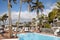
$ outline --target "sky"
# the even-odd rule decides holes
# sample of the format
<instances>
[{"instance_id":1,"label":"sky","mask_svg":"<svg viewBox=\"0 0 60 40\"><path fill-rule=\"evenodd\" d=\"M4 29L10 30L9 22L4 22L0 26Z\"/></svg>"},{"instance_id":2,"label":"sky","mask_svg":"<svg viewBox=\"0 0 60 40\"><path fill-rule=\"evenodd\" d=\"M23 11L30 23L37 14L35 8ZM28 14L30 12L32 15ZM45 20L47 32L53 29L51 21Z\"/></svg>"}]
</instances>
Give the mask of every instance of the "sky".
<instances>
[{"instance_id":1,"label":"sky","mask_svg":"<svg viewBox=\"0 0 60 40\"><path fill-rule=\"evenodd\" d=\"M36 17L36 12L30 12L30 13L26 10L29 10L27 8L28 4L27 3L23 3L22 6L21 17L21 21L29 21L33 18ZM56 5L57 0L38 0L41 1L43 3L44 7L44 9L43 14L48 15L49 12L52 11L53 8L57 6ZM19 5L19 0L17 0L17 4L14 4L12 1L12 5L13 5L11 9L12 20L15 21L16 21L18 17L19 9L20 3ZM1 0L0 1L0 16L4 14L4 13L8 13L8 6L7 8L8 4L8 0L5 1Z\"/></svg>"}]
</instances>

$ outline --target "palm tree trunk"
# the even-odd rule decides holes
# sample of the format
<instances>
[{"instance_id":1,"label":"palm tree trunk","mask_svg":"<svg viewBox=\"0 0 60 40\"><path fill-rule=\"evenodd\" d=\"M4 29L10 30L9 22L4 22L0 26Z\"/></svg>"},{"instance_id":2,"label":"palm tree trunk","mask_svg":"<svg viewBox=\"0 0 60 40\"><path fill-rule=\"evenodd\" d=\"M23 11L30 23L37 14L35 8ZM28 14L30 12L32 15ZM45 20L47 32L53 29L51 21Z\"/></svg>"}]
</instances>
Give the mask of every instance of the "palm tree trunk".
<instances>
[{"instance_id":1,"label":"palm tree trunk","mask_svg":"<svg viewBox=\"0 0 60 40\"><path fill-rule=\"evenodd\" d=\"M9 0L8 1L8 14L9 18L8 16L9 20L9 38L11 38L12 30L12 24L11 15L11 11L10 7L11 9Z\"/></svg>"},{"instance_id":2,"label":"palm tree trunk","mask_svg":"<svg viewBox=\"0 0 60 40\"><path fill-rule=\"evenodd\" d=\"M37 8L37 18L39 18L39 10Z\"/></svg>"},{"instance_id":3,"label":"palm tree trunk","mask_svg":"<svg viewBox=\"0 0 60 40\"><path fill-rule=\"evenodd\" d=\"M28 5L28 11L30 14L31 7L30 9L31 6L29 2Z\"/></svg>"},{"instance_id":4,"label":"palm tree trunk","mask_svg":"<svg viewBox=\"0 0 60 40\"><path fill-rule=\"evenodd\" d=\"M32 10L30 8L31 6L29 2L28 4L28 14L30 14L30 10ZM29 27L28 27L29 29L31 28ZM30 15L29 17L31 17Z\"/></svg>"},{"instance_id":5,"label":"palm tree trunk","mask_svg":"<svg viewBox=\"0 0 60 40\"><path fill-rule=\"evenodd\" d=\"M20 4L19 15L17 25L16 31L16 35L15 38L17 35L17 33L20 21L21 10L22 6L22 0L20 0Z\"/></svg>"},{"instance_id":6,"label":"palm tree trunk","mask_svg":"<svg viewBox=\"0 0 60 40\"><path fill-rule=\"evenodd\" d=\"M37 13L37 19L36 19L38 22L39 15L39 11L40 10L36 9ZM36 32L38 29L38 23L36 21Z\"/></svg>"}]
</instances>

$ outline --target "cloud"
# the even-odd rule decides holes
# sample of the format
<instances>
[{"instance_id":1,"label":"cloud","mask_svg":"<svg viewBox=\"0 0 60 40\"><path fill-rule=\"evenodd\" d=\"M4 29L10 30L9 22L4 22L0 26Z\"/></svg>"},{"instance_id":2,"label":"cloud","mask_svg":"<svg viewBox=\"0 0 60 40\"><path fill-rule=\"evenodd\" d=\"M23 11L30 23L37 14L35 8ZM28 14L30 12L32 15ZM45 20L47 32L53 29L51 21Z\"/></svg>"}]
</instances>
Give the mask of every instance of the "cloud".
<instances>
[{"instance_id":1,"label":"cloud","mask_svg":"<svg viewBox=\"0 0 60 40\"><path fill-rule=\"evenodd\" d=\"M29 21L37 15L33 12L30 13L26 11L22 11L24 12L21 12L20 17L20 21ZM20 13L15 11L13 12L12 13L12 19L16 21L18 18L19 14Z\"/></svg>"}]
</instances>

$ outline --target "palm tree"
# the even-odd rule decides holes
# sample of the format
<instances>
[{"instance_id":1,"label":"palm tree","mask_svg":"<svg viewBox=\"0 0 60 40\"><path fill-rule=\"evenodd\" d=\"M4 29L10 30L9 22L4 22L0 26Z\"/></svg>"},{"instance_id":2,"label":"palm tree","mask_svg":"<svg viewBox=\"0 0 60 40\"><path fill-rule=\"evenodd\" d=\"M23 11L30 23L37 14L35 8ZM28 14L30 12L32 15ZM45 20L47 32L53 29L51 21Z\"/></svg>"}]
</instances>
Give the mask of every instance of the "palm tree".
<instances>
[{"instance_id":1,"label":"palm tree","mask_svg":"<svg viewBox=\"0 0 60 40\"><path fill-rule=\"evenodd\" d=\"M5 24L5 23L8 17L7 14L4 14L1 19L1 20L3 23L4 26Z\"/></svg>"},{"instance_id":2,"label":"palm tree","mask_svg":"<svg viewBox=\"0 0 60 40\"><path fill-rule=\"evenodd\" d=\"M12 6L11 2L14 1L12 2L16 3L16 0L8 0L8 14L9 18L8 16L9 20L9 31L10 33L9 38L11 38L12 31L12 27L11 24L12 26L11 14L11 10ZM5 1L7 0L3 0Z\"/></svg>"},{"instance_id":3,"label":"palm tree","mask_svg":"<svg viewBox=\"0 0 60 40\"><path fill-rule=\"evenodd\" d=\"M5 18L3 17L4 15L0 17L0 21L2 21L3 23L4 26L4 23Z\"/></svg>"},{"instance_id":4,"label":"palm tree","mask_svg":"<svg viewBox=\"0 0 60 40\"><path fill-rule=\"evenodd\" d=\"M1 27L3 28L0 28L3 32L1 32L1 33L5 32L4 27L5 29L5 23L8 17L7 14L5 14L0 17L0 21L4 22L3 23ZM1 34L2 36L4 35L2 34Z\"/></svg>"},{"instance_id":5,"label":"palm tree","mask_svg":"<svg viewBox=\"0 0 60 40\"><path fill-rule=\"evenodd\" d=\"M21 1L28 4L28 12L30 12L30 10L31 4L29 4L33 1L31 0L23 0ZM20 4L21 6L21 3ZM20 8L21 10L21 7ZM24 26L24 28L25 28L25 27Z\"/></svg>"},{"instance_id":6,"label":"palm tree","mask_svg":"<svg viewBox=\"0 0 60 40\"><path fill-rule=\"evenodd\" d=\"M39 9L41 12L42 13L44 6L41 1L40 3L39 0L36 0L35 4L33 1L32 4L33 2L33 6L30 8L32 8L31 11L36 10L37 14L37 18L39 18ZM36 26L37 28L37 24L36 22Z\"/></svg>"},{"instance_id":7,"label":"palm tree","mask_svg":"<svg viewBox=\"0 0 60 40\"><path fill-rule=\"evenodd\" d=\"M49 23L53 23L53 21L57 16L58 13L56 12L58 12L57 9L53 9L48 15L49 20L48 18Z\"/></svg>"},{"instance_id":8,"label":"palm tree","mask_svg":"<svg viewBox=\"0 0 60 40\"><path fill-rule=\"evenodd\" d=\"M12 0L8 0L8 10L9 22L9 31L10 33L9 38L11 38L12 32L12 24L11 13L11 9L12 7L11 2ZM13 2L16 3L16 0L13 0Z\"/></svg>"},{"instance_id":9,"label":"palm tree","mask_svg":"<svg viewBox=\"0 0 60 40\"><path fill-rule=\"evenodd\" d=\"M37 12L37 16L39 16L39 9L42 13L44 6L41 1L40 3L39 0L36 0L36 3L32 2L33 6L32 5L32 10L30 11L36 10Z\"/></svg>"},{"instance_id":10,"label":"palm tree","mask_svg":"<svg viewBox=\"0 0 60 40\"><path fill-rule=\"evenodd\" d=\"M17 37L17 32L19 27L20 19L21 12L22 4L22 0L20 0L20 4L19 13L17 24L16 32L15 37Z\"/></svg>"},{"instance_id":11,"label":"palm tree","mask_svg":"<svg viewBox=\"0 0 60 40\"><path fill-rule=\"evenodd\" d=\"M53 19L58 18L60 15L60 2L57 2L57 6L56 4L57 8L54 8L48 15L48 16L49 20L48 18L49 23L53 23Z\"/></svg>"},{"instance_id":12,"label":"palm tree","mask_svg":"<svg viewBox=\"0 0 60 40\"><path fill-rule=\"evenodd\" d=\"M3 23L3 25L5 25L5 21L6 21L8 17L7 14L3 14L5 15L0 16L0 21L4 22Z\"/></svg>"}]
</instances>

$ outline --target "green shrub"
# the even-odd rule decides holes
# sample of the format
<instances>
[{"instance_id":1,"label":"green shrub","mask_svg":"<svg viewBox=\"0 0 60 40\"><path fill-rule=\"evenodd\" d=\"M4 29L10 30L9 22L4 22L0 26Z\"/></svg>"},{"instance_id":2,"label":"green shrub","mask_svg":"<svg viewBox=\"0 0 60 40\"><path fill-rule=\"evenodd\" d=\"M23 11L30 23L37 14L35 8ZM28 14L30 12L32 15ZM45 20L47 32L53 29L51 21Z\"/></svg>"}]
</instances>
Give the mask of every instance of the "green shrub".
<instances>
[{"instance_id":1,"label":"green shrub","mask_svg":"<svg viewBox=\"0 0 60 40\"><path fill-rule=\"evenodd\" d=\"M58 17L58 20L60 20L60 17Z\"/></svg>"},{"instance_id":2,"label":"green shrub","mask_svg":"<svg viewBox=\"0 0 60 40\"><path fill-rule=\"evenodd\" d=\"M50 24L49 23L45 23L44 26L46 28L51 28Z\"/></svg>"}]
</instances>

